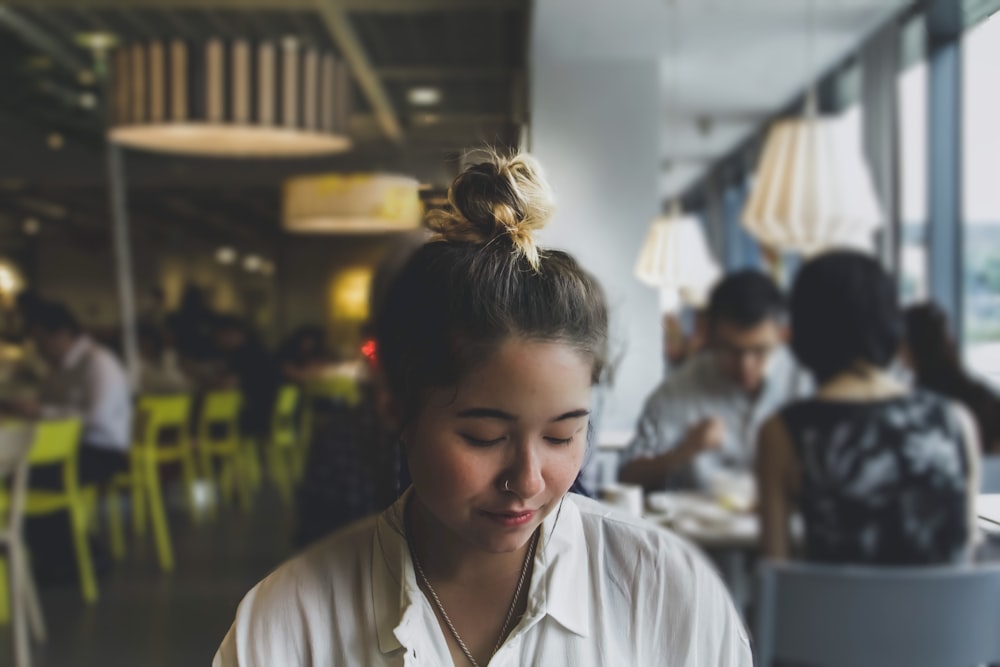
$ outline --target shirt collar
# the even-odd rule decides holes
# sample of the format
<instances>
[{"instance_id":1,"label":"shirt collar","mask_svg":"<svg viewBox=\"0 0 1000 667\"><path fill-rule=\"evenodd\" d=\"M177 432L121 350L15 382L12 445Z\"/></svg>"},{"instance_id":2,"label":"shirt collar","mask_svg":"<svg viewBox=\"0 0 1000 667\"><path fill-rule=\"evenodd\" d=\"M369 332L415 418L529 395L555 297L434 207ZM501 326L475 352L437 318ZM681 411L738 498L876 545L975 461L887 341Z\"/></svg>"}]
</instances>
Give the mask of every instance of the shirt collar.
<instances>
[{"instance_id":1,"label":"shirt collar","mask_svg":"<svg viewBox=\"0 0 1000 667\"><path fill-rule=\"evenodd\" d=\"M82 334L77 336L72 344L61 360L60 367L63 369L69 369L77 365L93 344L88 335Z\"/></svg>"},{"instance_id":2,"label":"shirt collar","mask_svg":"<svg viewBox=\"0 0 1000 667\"><path fill-rule=\"evenodd\" d=\"M543 522L542 534L535 556L526 613L527 627L547 615L574 634L587 637L590 633L592 585L581 515L572 497L565 497L562 502ZM405 534L404 510L412 491L408 490L377 519L373 538L372 561L372 596L379 650L385 654L394 652L410 644L414 635L422 626L423 595L417 584Z\"/></svg>"}]
</instances>

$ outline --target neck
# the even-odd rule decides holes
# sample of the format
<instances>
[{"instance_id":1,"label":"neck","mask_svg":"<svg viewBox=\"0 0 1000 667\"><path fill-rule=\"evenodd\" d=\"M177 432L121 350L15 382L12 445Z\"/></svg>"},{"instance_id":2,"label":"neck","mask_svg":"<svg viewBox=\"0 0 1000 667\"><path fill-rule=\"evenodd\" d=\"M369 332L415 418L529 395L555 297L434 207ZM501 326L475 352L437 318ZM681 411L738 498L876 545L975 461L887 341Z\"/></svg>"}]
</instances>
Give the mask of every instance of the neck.
<instances>
[{"instance_id":1,"label":"neck","mask_svg":"<svg viewBox=\"0 0 1000 667\"><path fill-rule=\"evenodd\" d=\"M515 551L503 553L491 553L464 539L442 523L426 507L414 492L407 507L407 530L414 550L428 578L435 581L445 581L473 586L482 585L484 581L492 581L519 576L530 545L531 539Z\"/></svg>"},{"instance_id":2,"label":"neck","mask_svg":"<svg viewBox=\"0 0 1000 667\"><path fill-rule=\"evenodd\" d=\"M907 388L896 380L883 369L867 364L860 364L830 378L818 389L817 394L819 398L866 401L880 400L902 395L907 392Z\"/></svg>"}]
</instances>

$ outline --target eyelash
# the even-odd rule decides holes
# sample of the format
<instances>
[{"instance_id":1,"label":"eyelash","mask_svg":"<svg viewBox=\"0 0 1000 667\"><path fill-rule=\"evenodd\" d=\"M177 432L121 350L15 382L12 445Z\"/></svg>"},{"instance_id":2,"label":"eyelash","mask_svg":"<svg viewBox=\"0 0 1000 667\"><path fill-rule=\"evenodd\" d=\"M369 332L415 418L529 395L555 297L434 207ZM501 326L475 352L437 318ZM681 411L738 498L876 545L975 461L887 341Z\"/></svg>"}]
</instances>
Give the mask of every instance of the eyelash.
<instances>
[{"instance_id":1,"label":"eyelash","mask_svg":"<svg viewBox=\"0 0 1000 667\"><path fill-rule=\"evenodd\" d=\"M481 440L468 435L461 436L472 446L484 448L493 446L502 442L506 438L500 438L493 440ZM558 446L564 446L570 444L575 436L571 436L568 438L555 438L545 437L544 439L550 444Z\"/></svg>"}]
</instances>

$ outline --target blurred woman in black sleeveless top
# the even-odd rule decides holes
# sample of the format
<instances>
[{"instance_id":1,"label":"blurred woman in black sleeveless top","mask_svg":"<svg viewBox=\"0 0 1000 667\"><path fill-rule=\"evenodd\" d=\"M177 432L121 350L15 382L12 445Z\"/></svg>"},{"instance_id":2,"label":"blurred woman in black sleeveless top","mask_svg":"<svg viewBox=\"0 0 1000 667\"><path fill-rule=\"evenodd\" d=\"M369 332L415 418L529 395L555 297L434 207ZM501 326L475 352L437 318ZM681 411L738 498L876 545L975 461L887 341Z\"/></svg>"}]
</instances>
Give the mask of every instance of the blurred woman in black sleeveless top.
<instances>
[{"instance_id":1,"label":"blurred woman in black sleeveless top","mask_svg":"<svg viewBox=\"0 0 1000 667\"><path fill-rule=\"evenodd\" d=\"M800 512L805 524L804 558L810 561L886 565L945 563L965 559L975 526L974 500L978 481L978 443L974 424L966 409L930 391L910 391L885 371L897 353L904 331L894 283L874 258L852 251L827 252L804 266L797 277L791 295L792 348L799 361L813 372L818 388L816 397L790 404L762 427L756 456L764 555L773 558L788 558L793 552L788 526L791 513Z\"/></svg>"}]
</instances>

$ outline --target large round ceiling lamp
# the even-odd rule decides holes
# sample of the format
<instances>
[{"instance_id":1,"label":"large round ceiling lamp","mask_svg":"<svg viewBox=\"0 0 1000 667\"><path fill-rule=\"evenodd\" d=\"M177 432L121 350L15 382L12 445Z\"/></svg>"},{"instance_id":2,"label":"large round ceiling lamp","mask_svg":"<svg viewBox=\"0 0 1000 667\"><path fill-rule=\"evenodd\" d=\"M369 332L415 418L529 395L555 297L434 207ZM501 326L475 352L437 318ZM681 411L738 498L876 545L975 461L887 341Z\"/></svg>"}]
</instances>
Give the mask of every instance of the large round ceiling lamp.
<instances>
[{"instance_id":1,"label":"large round ceiling lamp","mask_svg":"<svg viewBox=\"0 0 1000 667\"><path fill-rule=\"evenodd\" d=\"M110 141L130 148L167 153L222 157L304 157L344 152L352 146L347 133L350 108L349 72L345 63L331 54L305 48L291 40L280 44L214 39L200 45L179 41L127 45L116 50L112 58L111 113Z\"/></svg>"},{"instance_id":2,"label":"large round ceiling lamp","mask_svg":"<svg viewBox=\"0 0 1000 667\"><path fill-rule=\"evenodd\" d=\"M283 226L288 231L302 233L362 234L408 231L420 227L423 211L418 192L419 183L416 179L401 175L373 173L369 174L334 174L301 176L287 180L284 185L283 206Z\"/></svg>"},{"instance_id":3,"label":"large round ceiling lamp","mask_svg":"<svg viewBox=\"0 0 1000 667\"><path fill-rule=\"evenodd\" d=\"M817 116L814 93L807 97L807 109L804 117L776 122L769 131L747 203L743 211L743 226L765 246L777 250L795 252L808 256L836 247L873 248L873 231L881 225L883 217L866 162L857 143L845 140L836 118Z\"/></svg>"}]
</instances>

